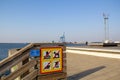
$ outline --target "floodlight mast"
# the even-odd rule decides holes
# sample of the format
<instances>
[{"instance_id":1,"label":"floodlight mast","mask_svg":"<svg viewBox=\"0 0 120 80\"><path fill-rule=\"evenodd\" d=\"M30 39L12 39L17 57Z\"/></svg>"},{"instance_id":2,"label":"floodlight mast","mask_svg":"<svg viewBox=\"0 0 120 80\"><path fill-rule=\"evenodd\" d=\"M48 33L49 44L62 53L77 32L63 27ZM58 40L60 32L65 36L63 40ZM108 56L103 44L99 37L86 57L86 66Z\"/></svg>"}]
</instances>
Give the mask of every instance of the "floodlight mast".
<instances>
[{"instance_id":1,"label":"floodlight mast","mask_svg":"<svg viewBox=\"0 0 120 80\"><path fill-rule=\"evenodd\" d=\"M109 18L107 17L109 16L103 13L104 23L105 36L105 41L109 40L109 26L106 24L108 24L108 20Z\"/></svg>"}]
</instances>

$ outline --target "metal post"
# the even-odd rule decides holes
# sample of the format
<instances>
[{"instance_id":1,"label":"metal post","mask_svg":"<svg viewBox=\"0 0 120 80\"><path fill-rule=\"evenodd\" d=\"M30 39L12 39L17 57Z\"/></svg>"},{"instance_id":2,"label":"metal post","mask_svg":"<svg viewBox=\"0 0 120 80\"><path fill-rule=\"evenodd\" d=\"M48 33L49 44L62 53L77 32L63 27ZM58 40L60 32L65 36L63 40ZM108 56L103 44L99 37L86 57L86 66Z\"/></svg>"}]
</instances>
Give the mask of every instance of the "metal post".
<instances>
[{"instance_id":1,"label":"metal post","mask_svg":"<svg viewBox=\"0 0 120 80\"><path fill-rule=\"evenodd\" d=\"M109 28L107 24L108 23L107 19L108 21L108 16L103 13L104 23L105 35L105 43L108 39L109 41Z\"/></svg>"}]
</instances>

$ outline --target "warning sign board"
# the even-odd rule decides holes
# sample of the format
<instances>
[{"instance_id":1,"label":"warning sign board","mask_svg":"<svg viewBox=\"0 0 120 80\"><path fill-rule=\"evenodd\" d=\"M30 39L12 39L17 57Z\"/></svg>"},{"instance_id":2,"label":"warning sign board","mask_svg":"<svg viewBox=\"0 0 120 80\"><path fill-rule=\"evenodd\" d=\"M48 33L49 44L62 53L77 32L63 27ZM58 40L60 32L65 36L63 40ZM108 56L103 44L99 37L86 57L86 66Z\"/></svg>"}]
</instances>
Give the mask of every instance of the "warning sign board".
<instances>
[{"instance_id":1,"label":"warning sign board","mask_svg":"<svg viewBox=\"0 0 120 80\"><path fill-rule=\"evenodd\" d=\"M41 51L40 54L40 73L43 74L54 72L61 72L63 69L62 64L63 66L63 61L62 63L63 57L63 52L61 47L44 47L46 48L41 48L40 51Z\"/></svg>"}]
</instances>

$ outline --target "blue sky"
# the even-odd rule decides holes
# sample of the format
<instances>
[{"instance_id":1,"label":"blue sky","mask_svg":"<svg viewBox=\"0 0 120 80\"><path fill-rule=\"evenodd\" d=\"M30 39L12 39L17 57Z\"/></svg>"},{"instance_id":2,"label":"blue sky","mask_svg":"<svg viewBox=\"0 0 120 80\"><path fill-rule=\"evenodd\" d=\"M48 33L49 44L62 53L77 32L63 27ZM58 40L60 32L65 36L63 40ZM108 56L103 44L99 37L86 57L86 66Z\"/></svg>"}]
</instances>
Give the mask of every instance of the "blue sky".
<instances>
[{"instance_id":1,"label":"blue sky","mask_svg":"<svg viewBox=\"0 0 120 80\"><path fill-rule=\"evenodd\" d=\"M103 41L104 39L104 22L102 14L104 13L109 14L109 36L111 41L119 40L120 42L120 36L119 38L120 32L120 0L0 0L0 42L44 42L59 41L59 38L65 31L66 41L70 42L70 41L74 42L75 41L79 42L86 41L92 42L93 41Z\"/></svg>"}]
</instances>

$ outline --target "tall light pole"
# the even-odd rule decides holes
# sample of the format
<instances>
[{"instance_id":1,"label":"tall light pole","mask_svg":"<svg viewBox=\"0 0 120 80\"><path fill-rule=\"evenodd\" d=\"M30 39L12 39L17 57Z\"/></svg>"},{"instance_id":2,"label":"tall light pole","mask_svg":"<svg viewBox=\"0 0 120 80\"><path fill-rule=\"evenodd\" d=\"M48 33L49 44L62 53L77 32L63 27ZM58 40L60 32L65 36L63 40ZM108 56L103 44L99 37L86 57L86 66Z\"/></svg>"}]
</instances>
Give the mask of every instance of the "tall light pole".
<instances>
[{"instance_id":1,"label":"tall light pole","mask_svg":"<svg viewBox=\"0 0 120 80\"><path fill-rule=\"evenodd\" d=\"M109 41L109 31L108 20L109 18L107 17L109 16L103 13L104 23L105 36L105 43L108 39Z\"/></svg>"}]
</instances>

